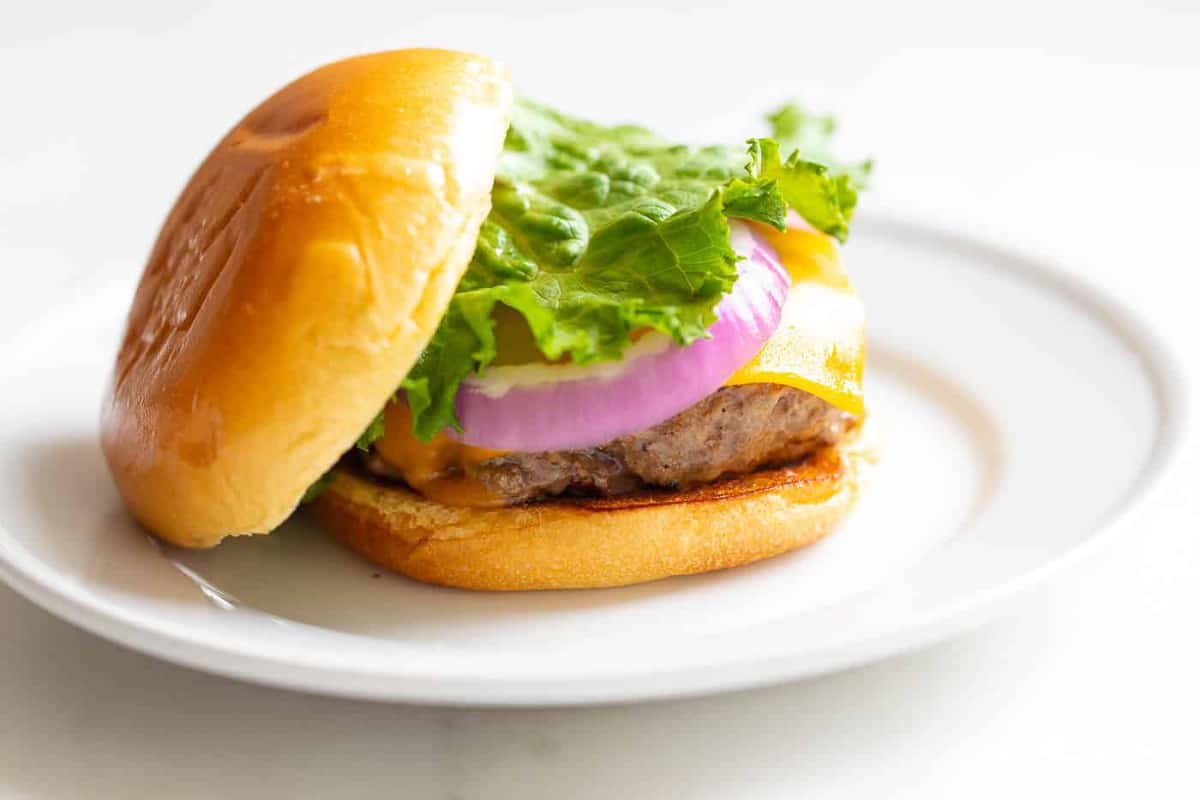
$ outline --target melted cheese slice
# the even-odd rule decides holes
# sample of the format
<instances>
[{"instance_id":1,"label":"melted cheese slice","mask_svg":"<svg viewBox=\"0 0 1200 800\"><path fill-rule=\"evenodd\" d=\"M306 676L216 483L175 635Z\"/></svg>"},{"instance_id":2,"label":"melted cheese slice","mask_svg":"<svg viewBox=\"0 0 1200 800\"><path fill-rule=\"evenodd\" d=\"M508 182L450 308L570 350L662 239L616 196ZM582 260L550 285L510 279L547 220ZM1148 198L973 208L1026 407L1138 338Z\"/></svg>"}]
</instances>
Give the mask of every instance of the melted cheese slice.
<instances>
[{"instance_id":1,"label":"melted cheese slice","mask_svg":"<svg viewBox=\"0 0 1200 800\"><path fill-rule=\"evenodd\" d=\"M391 401L384 409L384 435L374 443L375 452L402 477L407 484L425 497L449 505L492 507L505 505L505 497L492 494L483 483L473 477L475 469L480 463L505 454L501 451L474 447L457 442L442 431L429 442L420 442L412 432L412 416L407 404L401 401Z\"/></svg>"},{"instance_id":2,"label":"melted cheese slice","mask_svg":"<svg viewBox=\"0 0 1200 800\"><path fill-rule=\"evenodd\" d=\"M724 385L763 383L782 384L807 391L846 411L858 415L863 413L862 377L865 360L865 319L863 306L842 266L838 246L833 239L815 231L794 228L782 233L761 225L757 231L775 250L792 277L792 286L785 302L779 327L757 355L733 375Z\"/></svg>"}]
</instances>

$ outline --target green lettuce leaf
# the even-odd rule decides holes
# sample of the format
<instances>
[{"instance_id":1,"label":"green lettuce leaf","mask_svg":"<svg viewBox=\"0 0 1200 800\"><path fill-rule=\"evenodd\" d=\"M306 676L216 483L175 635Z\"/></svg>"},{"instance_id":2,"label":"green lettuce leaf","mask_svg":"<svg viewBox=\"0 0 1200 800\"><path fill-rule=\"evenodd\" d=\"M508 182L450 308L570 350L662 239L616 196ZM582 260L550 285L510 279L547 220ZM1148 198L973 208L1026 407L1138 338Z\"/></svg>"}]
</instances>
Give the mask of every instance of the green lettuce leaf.
<instances>
[{"instance_id":1,"label":"green lettuce leaf","mask_svg":"<svg viewBox=\"0 0 1200 800\"><path fill-rule=\"evenodd\" d=\"M781 198L816 228L844 241L848 233L848 226L857 202L857 193L852 178L845 174L834 174L827 166L799 158L799 151L794 151L786 161L781 159L779 146L773 139L752 139L750 143L750 164L747 168L752 180L773 182Z\"/></svg>"},{"instance_id":2,"label":"green lettuce leaf","mask_svg":"<svg viewBox=\"0 0 1200 800\"><path fill-rule=\"evenodd\" d=\"M316 500L333 481L335 476L332 469L325 473L307 488L300 501L300 505L306 505Z\"/></svg>"},{"instance_id":3,"label":"green lettuce leaf","mask_svg":"<svg viewBox=\"0 0 1200 800\"><path fill-rule=\"evenodd\" d=\"M783 160L778 143L769 139L750 140L749 148L722 146L692 147L666 142L639 126L600 126L521 99L516 105L494 182L491 213L483 224L472 261L434 337L402 383L413 416L415 436L426 441L445 427L457 427L453 399L465 377L484 370L497 357L494 312L499 304L517 312L526 323L537 349L550 361L566 357L578 364L621 358L635 329L647 328L667 334L682 346L703 337L715 318L715 306L735 281L737 256L730 245L729 217L751 219L783 230L789 205L822 231L844 240L857 198L854 175L793 155ZM382 433L373 423L358 444L366 447ZM799 137L796 119L784 120Z\"/></svg>"},{"instance_id":4,"label":"green lettuce leaf","mask_svg":"<svg viewBox=\"0 0 1200 800\"><path fill-rule=\"evenodd\" d=\"M837 125L833 117L809 113L796 103L788 103L768 116L772 138L777 142L782 152L796 152L804 159L822 164L835 176L847 175L858 190L865 189L874 163L869 159L856 163L841 162L834 156L833 143Z\"/></svg>"},{"instance_id":5,"label":"green lettuce leaf","mask_svg":"<svg viewBox=\"0 0 1200 800\"><path fill-rule=\"evenodd\" d=\"M381 410L359 437L356 443L356 447L361 451L366 452L370 450L372 444L384 435L385 425L384 412Z\"/></svg>"}]
</instances>

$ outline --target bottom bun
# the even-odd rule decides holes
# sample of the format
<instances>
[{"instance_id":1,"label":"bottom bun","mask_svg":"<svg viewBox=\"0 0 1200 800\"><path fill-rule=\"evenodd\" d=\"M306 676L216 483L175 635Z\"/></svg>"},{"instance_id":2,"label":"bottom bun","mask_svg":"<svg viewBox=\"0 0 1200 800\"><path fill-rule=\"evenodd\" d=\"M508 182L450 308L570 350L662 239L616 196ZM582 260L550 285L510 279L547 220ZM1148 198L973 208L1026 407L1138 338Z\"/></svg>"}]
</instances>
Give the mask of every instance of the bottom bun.
<instances>
[{"instance_id":1,"label":"bottom bun","mask_svg":"<svg viewBox=\"0 0 1200 800\"><path fill-rule=\"evenodd\" d=\"M847 515L856 500L864 453L854 444L824 449L798 465L764 471L686 491L660 491L603 499L566 499L493 509L446 506L427 499L402 486L379 481L352 467L338 466L334 479L311 507L321 524L346 546L379 565L424 582L467 589L501 591L610 587L729 568L766 558L813 543L829 532Z\"/></svg>"}]
</instances>

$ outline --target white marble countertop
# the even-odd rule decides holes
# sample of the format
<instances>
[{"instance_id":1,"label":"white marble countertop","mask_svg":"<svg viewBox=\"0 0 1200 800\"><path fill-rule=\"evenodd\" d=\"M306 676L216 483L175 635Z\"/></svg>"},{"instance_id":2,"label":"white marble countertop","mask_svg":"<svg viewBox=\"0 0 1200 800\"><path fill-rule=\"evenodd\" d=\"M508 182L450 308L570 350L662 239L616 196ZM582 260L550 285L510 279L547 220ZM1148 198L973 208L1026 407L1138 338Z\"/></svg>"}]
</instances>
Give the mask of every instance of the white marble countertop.
<instances>
[{"instance_id":1,"label":"white marble countertop","mask_svg":"<svg viewBox=\"0 0 1200 800\"><path fill-rule=\"evenodd\" d=\"M867 206L960 229L1057 261L1118 293L1179 342L1200 342L1196 186L1200 184L1200 11L1131 3L1003 3L989 10L953 3L777 5L752 12L702 8L666 1L656 10L564 10L551 3L507 3L503 10L406 9L405 4L64 4L0 10L0 243L23 260L3 263L0 335L32 316L90 273L138 270L158 222L197 159L238 115L286 78L337 55L420 42L483 50L507 59L526 92L596 116L637 118L693 140L737 133L747 116L795 94L838 109L850 144L878 155L881 172ZM959 640L861 669L790 685L689 701L580 710L462 711L345 702L249 686L156 662L77 631L0 588L0 798L373 797L383 795L456 798L821 797L1197 796L1200 790L1194 755L1200 700L1200 552L1195 439L1142 525L1000 621ZM1194 375L1200 358L1184 350Z\"/></svg>"}]
</instances>

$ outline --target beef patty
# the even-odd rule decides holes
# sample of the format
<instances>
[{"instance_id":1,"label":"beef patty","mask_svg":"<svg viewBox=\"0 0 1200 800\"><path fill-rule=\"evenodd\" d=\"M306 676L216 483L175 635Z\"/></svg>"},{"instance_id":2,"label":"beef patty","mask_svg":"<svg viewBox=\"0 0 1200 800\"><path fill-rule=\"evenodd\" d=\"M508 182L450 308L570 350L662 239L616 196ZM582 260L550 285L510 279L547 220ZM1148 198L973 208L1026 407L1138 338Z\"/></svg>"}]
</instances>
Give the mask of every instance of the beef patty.
<instances>
[{"instance_id":1,"label":"beef patty","mask_svg":"<svg viewBox=\"0 0 1200 800\"><path fill-rule=\"evenodd\" d=\"M820 448L837 443L853 426L855 417L802 390L771 384L749 384L722 388L667 421L639 433L620 437L596 447L552 452L511 452L473 465L469 476L481 481L489 492L513 504L561 495L615 496L646 488L688 488L762 468L796 462ZM368 456L367 463L372 472L394 479L398 475L377 456Z\"/></svg>"}]
</instances>

